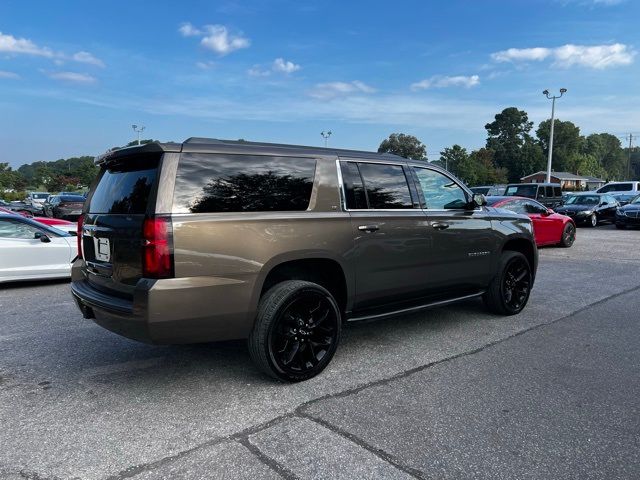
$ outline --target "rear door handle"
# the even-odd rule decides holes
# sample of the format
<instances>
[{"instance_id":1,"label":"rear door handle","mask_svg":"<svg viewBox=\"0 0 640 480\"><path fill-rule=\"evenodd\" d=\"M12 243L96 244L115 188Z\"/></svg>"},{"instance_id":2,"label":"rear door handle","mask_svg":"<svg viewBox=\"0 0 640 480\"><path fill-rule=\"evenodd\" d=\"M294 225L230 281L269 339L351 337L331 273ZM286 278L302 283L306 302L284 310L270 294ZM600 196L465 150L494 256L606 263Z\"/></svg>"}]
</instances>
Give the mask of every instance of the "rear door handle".
<instances>
[{"instance_id":1,"label":"rear door handle","mask_svg":"<svg viewBox=\"0 0 640 480\"><path fill-rule=\"evenodd\" d=\"M368 233L374 232L379 230L379 226L377 225L362 225L357 228L361 231L370 232Z\"/></svg>"},{"instance_id":2,"label":"rear door handle","mask_svg":"<svg viewBox=\"0 0 640 480\"><path fill-rule=\"evenodd\" d=\"M434 229L441 230L443 230L449 227L449 224L442 222L432 222L431 225Z\"/></svg>"}]
</instances>

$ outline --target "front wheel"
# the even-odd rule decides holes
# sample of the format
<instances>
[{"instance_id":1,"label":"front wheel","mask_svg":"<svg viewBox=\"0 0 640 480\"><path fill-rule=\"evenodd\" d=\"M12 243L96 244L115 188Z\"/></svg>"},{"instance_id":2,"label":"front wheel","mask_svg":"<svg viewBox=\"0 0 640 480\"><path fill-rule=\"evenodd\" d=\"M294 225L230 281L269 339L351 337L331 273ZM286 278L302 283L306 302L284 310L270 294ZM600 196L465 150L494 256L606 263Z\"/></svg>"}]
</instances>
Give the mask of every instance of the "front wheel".
<instances>
[{"instance_id":1,"label":"front wheel","mask_svg":"<svg viewBox=\"0 0 640 480\"><path fill-rule=\"evenodd\" d=\"M598 224L598 220L596 215L594 212L589 218L587 224L591 227L596 227Z\"/></svg>"},{"instance_id":2,"label":"front wheel","mask_svg":"<svg viewBox=\"0 0 640 480\"><path fill-rule=\"evenodd\" d=\"M341 327L341 317L340 310L331 293L319 285L311 282L296 280L289 280L280 283L268 290L260 300L256 321L248 341L249 353L256 366L265 373L277 379L292 382L307 380L318 374L328 365L336 351L340 339Z\"/></svg>"},{"instance_id":3,"label":"front wheel","mask_svg":"<svg viewBox=\"0 0 640 480\"><path fill-rule=\"evenodd\" d=\"M505 251L501 258L498 273L489 286L483 297L487 307L491 312L502 315L514 315L520 313L527 303L529 297L533 279L531 268L527 259L522 253L513 251Z\"/></svg>"},{"instance_id":4,"label":"front wheel","mask_svg":"<svg viewBox=\"0 0 640 480\"><path fill-rule=\"evenodd\" d=\"M568 248L572 246L575 240L576 236L576 228L574 224L569 221L564 227L561 239L560 245L565 248Z\"/></svg>"}]
</instances>

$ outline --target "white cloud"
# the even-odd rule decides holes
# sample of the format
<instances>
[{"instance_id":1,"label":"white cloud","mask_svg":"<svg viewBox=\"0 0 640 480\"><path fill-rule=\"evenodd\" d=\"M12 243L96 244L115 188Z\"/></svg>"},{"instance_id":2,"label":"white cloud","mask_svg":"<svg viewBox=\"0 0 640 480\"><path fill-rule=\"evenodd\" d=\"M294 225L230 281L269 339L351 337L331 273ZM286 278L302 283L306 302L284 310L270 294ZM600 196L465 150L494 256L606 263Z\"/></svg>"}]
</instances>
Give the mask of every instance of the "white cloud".
<instances>
[{"instance_id":1,"label":"white cloud","mask_svg":"<svg viewBox=\"0 0 640 480\"><path fill-rule=\"evenodd\" d=\"M269 76L273 73L282 73L288 75L296 71L300 70L301 66L290 61L287 61L282 58L276 58L268 68L267 68L257 63L247 70L248 75L255 77L265 77Z\"/></svg>"},{"instance_id":2,"label":"white cloud","mask_svg":"<svg viewBox=\"0 0 640 480\"><path fill-rule=\"evenodd\" d=\"M105 66L104 62L96 57L90 53L85 51L81 51L76 53L72 57L72 59L77 62L84 63L104 68Z\"/></svg>"},{"instance_id":3,"label":"white cloud","mask_svg":"<svg viewBox=\"0 0 640 480\"><path fill-rule=\"evenodd\" d=\"M248 75L255 77L266 77L270 75L271 74L271 70L264 69L264 68L257 64L247 70Z\"/></svg>"},{"instance_id":4,"label":"white cloud","mask_svg":"<svg viewBox=\"0 0 640 480\"><path fill-rule=\"evenodd\" d=\"M8 71L4 71L0 70L0 78L9 79L19 79L20 77L19 75L13 72Z\"/></svg>"},{"instance_id":5,"label":"white cloud","mask_svg":"<svg viewBox=\"0 0 640 480\"><path fill-rule=\"evenodd\" d=\"M333 99L331 98L350 96L360 94L368 94L373 93L377 90L363 82L357 80L350 82L330 82L317 84L309 93L310 96L319 99Z\"/></svg>"},{"instance_id":6,"label":"white cloud","mask_svg":"<svg viewBox=\"0 0 640 480\"><path fill-rule=\"evenodd\" d=\"M234 34L229 31L226 26L220 25L206 25L200 29L187 22L180 25L178 30L180 34L186 37L198 36L202 38L200 42L203 47L213 51L220 55L225 55L237 50L250 47L250 40L242 35L242 33Z\"/></svg>"},{"instance_id":7,"label":"white cloud","mask_svg":"<svg viewBox=\"0 0 640 480\"><path fill-rule=\"evenodd\" d=\"M620 43L590 46L568 44L554 48L528 48L522 49L512 48L494 53L490 56L497 62L506 62L541 61L549 58L553 59L552 66L566 68L576 65L597 69L603 69L623 65L628 65L632 63L636 53L631 47Z\"/></svg>"},{"instance_id":8,"label":"white cloud","mask_svg":"<svg viewBox=\"0 0 640 480\"><path fill-rule=\"evenodd\" d=\"M73 72L53 72L48 74L49 77L53 79L68 82L80 84L88 84L95 83L96 78L88 74Z\"/></svg>"},{"instance_id":9,"label":"white cloud","mask_svg":"<svg viewBox=\"0 0 640 480\"><path fill-rule=\"evenodd\" d=\"M16 38L11 35L0 33L0 52L15 54L21 54L46 57L47 58L52 58L59 55L47 47L40 47L30 40L23 38Z\"/></svg>"},{"instance_id":10,"label":"white cloud","mask_svg":"<svg viewBox=\"0 0 640 480\"><path fill-rule=\"evenodd\" d=\"M190 23L188 22L184 22L186 23L181 24L178 30L182 35L186 37L195 36L199 36L203 34L203 32L195 27Z\"/></svg>"},{"instance_id":11,"label":"white cloud","mask_svg":"<svg viewBox=\"0 0 640 480\"><path fill-rule=\"evenodd\" d=\"M286 61L282 58L276 58L273 63L272 69L277 72L281 72L289 74L298 70L302 67L301 66L290 61Z\"/></svg>"},{"instance_id":12,"label":"white cloud","mask_svg":"<svg viewBox=\"0 0 640 480\"><path fill-rule=\"evenodd\" d=\"M55 51L48 47L39 46L29 39L23 38L19 38L0 32L0 52L16 55L26 55L44 57L52 60L55 64L60 65L66 61L71 60L76 62L89 64L100 67L106 66L103 61L97 58L89 52L83 51L78 52L72 55L68 55L63 52Z\"/></svg>"},{"instance_id":13,"label":"white cloud","mask_svg":"<svg viewBox=\"0 0 640 480\"><path fill-rule=\"evenodd\" d=\"M412 84L411 89L415 91L433 88L461 87L470 88L479 84L480 83L480 79L478 75L464 76L445 76L437 75Z\"/></svg>"},{"instance_id":14,"label":"white cloud","mask_svg":"<svg viewBox=\"0 0 640 480\"><path fill-rule=\"evenodd\" d=\"M210 61L198 61L197 63L196 61L196 66L200 69L204 70L208 70L213 68L216 66L216 62Z\"/></svg>"},{"instance_id":15,"label":"white cloud","mask_svg":"<svg viewBox=\"0 0 640 480\"><path fill-rule=\"evenodd\" d=\"M543 60L552 54L552 49L539 47L535 48L526 48L522 49L512 48L497 52L491 54L492 59L498 62L531 61L538 61Z\"/></svg>"}]
</instances>

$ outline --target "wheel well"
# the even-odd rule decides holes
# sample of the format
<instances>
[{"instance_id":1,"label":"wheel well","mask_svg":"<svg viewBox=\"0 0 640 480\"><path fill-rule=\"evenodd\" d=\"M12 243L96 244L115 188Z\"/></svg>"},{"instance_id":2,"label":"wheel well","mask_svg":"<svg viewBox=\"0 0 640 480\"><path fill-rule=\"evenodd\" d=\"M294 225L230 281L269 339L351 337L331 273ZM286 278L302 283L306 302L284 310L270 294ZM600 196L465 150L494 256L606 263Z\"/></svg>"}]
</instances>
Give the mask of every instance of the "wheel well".
<instances>
[{"instance_id":1,"label":"wheel well","mask_svg":"<svg viewBox=\"0 0 640 480\"><path fill-rule=\"evenodd\" d=\"M347 297L347 289L345 277L342 268L336 261L328 259L305 259L303 260L296 260L283 263L276 266L271 270L265 279L261 292L261 296L274 285L286 280L304 280L316 283L322 286L332 294L343 313L346 309Z\"/></svg>"},{"instance_id":2,"label":"wheel well","mask_svg":"<svg viewBox=\"0 0 640 480\"><path fill-rule=\"evenodd\" d=\"M526 257L528 262L529 262L530 268L535 269L534 260L534 248L532 244L528 240L522 239L512 239L507 242L503 247L503 251L516 251L522 253Z\"/></svg>"}]
</instances>

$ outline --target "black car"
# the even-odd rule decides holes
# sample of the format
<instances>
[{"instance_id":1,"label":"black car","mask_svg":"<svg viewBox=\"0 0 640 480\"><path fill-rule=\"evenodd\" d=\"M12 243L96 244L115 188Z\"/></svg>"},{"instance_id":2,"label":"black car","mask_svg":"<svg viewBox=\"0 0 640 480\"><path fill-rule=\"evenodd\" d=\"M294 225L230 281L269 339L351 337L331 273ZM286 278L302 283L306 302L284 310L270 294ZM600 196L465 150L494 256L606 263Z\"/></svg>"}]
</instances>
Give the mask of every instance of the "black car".
<instances>
[{"instance_id":1,"label":"black car","mask_svg":"<svg viewBox=\"0 0 640 480\"><path fill-rule=\"evenodd\" d=\"M640 227L640 195L638 195L625 205L620 207L616 211L615 224L617 228L622 229L629 227Z\"/></svg>"},{"instance_id":2,"label":"black car","mask_svg":"<svg viewBox=\"0 0 640 480\"><path fill-rule=\"evenodd\" d=\"M585 225L594 227L601 223L606 222L614 223L616 216L616 210L620 205L614 197L608 194L602 194L590 192L576 193L569 196L562 206L556 208L555 212L571 217L577 225Z\"/></svg>"},{"instance_id":3,"label":"black car","mask_svg":"<svg viewBox=\"0 0 640 480\"><path fill-rule=\"evenodd\" d=\"M84 202L86 200L83 195L51 195L43 205L45 216L75 221L81 215Z\"/></svg>"}]
</instances>

